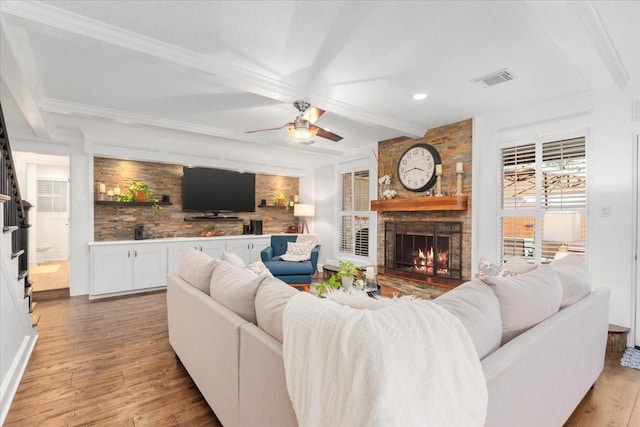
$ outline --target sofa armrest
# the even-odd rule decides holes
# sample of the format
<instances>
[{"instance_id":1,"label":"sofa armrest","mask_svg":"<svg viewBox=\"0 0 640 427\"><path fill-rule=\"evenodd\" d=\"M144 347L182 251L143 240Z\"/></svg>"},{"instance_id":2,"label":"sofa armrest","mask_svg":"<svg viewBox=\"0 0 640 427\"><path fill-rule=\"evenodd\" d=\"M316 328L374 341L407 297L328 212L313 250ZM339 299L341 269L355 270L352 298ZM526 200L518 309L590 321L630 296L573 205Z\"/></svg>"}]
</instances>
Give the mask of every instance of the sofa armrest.
<instances>
[{"instance_id":1,"label":"sofa armrest","mask_svg":"<svg viewBox=\"0 0 640 427\"><path fill-rule=\"evenodd\" d=\"M264 262L272 260L273 256L273 248L270 246L265 248L260 252L262 262Z\"/></svg>"},{"instance_id":2,"label":"sofa armrest","mask_svg":"<svg viewBox=\"0 0 640 427\"><path fill-rule=\"evenodd\" d=\"M240 327L248 322L225 307L206 294L174 274L167 274L167 307L169 342L196 385L221 422L226 426L238 426L238 408L240 340Z\"/></svg>"},{"instance_id":3,"label":"sofa armrest","mask_svg":"<svg viewBox=\"0 0 640 427\"><path fill-rule=\"evenodd\" d=\"M317 270L317 266L321 245L317 245L312 249L311 253L311 257L310 259L313 269L314 274Z\"/></svg>"},{"instance_id":4,"label":"sofa armrest","mask_svg":"<svg viewBox=\"0 0 640 427\"><path fill-rule=\"evenodd\" d=\"M240 332L241 339L240 352L239 389L239 426L284 427L296 427L297 423L295 413L287 390L281 343L253 324L241 325Z\"/></svg>"}]
</instances>

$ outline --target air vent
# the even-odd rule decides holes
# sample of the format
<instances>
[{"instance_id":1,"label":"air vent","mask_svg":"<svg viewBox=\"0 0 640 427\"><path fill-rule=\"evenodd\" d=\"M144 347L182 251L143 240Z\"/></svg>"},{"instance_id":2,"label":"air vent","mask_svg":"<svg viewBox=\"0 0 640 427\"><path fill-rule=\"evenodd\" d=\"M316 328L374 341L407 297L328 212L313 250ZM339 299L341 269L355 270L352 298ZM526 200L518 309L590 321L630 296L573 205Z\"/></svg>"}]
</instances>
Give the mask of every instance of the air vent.
<instances>
[{"instance_id":1,"label":"air vent","mask_svg":"<svg viewBox=\"0 0 640 427\"><path fill-rule=\"evenodd\" d=\"M503 69L474 79L473 78L472 82L477 83L481 83L484 87L488 87L492 86L508 81L513 80L514 77L512 73L506 69Z\"/></svg>"}]
</instances>

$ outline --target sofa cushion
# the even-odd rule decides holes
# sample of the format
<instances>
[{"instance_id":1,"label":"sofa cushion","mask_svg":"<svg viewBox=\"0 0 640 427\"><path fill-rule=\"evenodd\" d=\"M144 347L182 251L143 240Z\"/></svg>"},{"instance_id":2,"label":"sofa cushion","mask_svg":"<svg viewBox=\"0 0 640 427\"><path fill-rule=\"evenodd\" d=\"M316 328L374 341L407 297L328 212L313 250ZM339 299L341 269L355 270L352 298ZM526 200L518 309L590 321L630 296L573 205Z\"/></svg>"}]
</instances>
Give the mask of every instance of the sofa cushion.
<instances>
[{"instance_id":1,"label":"sofa cushion","mask_svg":"<svg viewBox=\"0 0 640 427\"><path fill-rule=\"evenodd\" d=\"M484 277L507 277L528 272L536 268L537 264L528 262L521 257L511 257L504 265L500 266L486 259L481 257L475 278L481 279Z\"/></svg>"},{"instance_id":2,"label":"sofa cushion","mask_svg":"<svg viewBox=\"0 0 640 427\"><path fill-rule=\"evenodd\" d=\"M258 287L255 299L255 308L258 327L280 342L283 342L282 321L282 317L284 309L289 299L299 291L276 278L272 277L266 277Z\"/></svg>"},{"instance_id":3,"label":"sofa cushion","mask_svg":"<svg viewBox=\"0 0 640 427\"><path fill-rule=\"evenodd\" d=\"M486 277L481 279L490 286L495 293L500 303L500 311L502 322L502 344L504 344L523 332L557 312L562 298L562 285L558 276L550 266L543 265L530 272L510 277Z\"/></svg>"},{"instance_id":4,"label":"sofa cushion","mask_svg":"<svg viewBox=\"0 0 640 427\"><path fill-rule=\"evenodd\" d=\"M551 268L555 271L559 278L562 285L563 293L561 304L561 308L573 304L587 295L591 292L592 286L588 270L582 259L577 254L571 254L554 261L549 264Z\"/></svg>"},{"instance_id":5,"label":"sofa cushion","mask_svg":"<svg viewBox=\"0 0 640 427\"><path fill-rule=\"evenodd\" d=\"M242 258L238 255L234 253L225 251L222 255L221 258L222 260L227 262L232 265L242 268L246 266L246 264Z\"/></svg>"},{"instance_id":6,"label":"sofa cushion","mask_svg":"<svg viewBox=\"0 0 640 427\"><path fill-rule=\"evenodd\" d=\"M209 294L212 273L218 261L206 254L192 248L188 248L182 253L178 274L181 278L193 286L206 293Z\"/></svg>"},{"instance_id":7,"label":"sofa cushion","mask_svg":"<svg viewBox=\"0 0 640 427\"><path fill-rule=\"evenodd\" d=\"M500 347L502 336L502 325L499 302L493 290L480 280L474 280L463 284L435 299L434 302L446 309L460 320L465 327L473 342L480 360Z\"/></svg>"},{"instance_id":8,"label":"sofa cushion","mask_svg":"<svg viewBox=\"0 0 640 427\"><path fill-rule=\"evenodd\" d=\"M236 267L224 261L220 261L214 270L211 277L210 288L210 293L211 297L246 320L251 322L257 324L255 308L255 302L256 292L260 284L268 275L266 274L258 275L246 269Z\"/></svg>"},{"instance_id":9,"label":"sofa cushion","mask_svg":"<svg viewBox=\"0 0 640 427\"><path fill-rule=\"evenodd\" d=\"M311 261L293 262L277 260L278 261L267 261L264 263L270 271L274 276L287 275L310 275L314 273L314 270Z\"/></svg>"}]
</instances>

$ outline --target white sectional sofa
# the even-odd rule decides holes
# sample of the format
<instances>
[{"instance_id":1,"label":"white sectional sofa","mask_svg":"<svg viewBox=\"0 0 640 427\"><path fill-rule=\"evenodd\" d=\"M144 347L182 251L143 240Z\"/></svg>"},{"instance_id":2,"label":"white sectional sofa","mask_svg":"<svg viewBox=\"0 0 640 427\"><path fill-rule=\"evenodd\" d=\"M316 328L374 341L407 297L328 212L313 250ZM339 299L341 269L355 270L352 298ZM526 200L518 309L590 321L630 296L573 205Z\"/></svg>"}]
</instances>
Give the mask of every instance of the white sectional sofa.
<instances>
[{"instance_id":1,"label":"white sectional sofa","mask_svg":"<svg viewBox=\"0 0 640 427\"><path fill-rule=\"evenodd\" d=\"M466 328L477 350L486 379L488 391L487 426L562 426L598 377L603 367L607 339L609 290L602 288L591 291L584 269L573 261L551 267L547 266L516 276L485 278L468 282L438 298L436 302L458 317ZM287 392L282 354L282 313L288 300L297 290L266 274L249 276L250 267L230 267L227 263L216 261L197 251L185 253L179 275L169 274L167 282L169 339L174 350L214 412L225 426L297 426L296 417Z\"/></svg>"}]
</instances>

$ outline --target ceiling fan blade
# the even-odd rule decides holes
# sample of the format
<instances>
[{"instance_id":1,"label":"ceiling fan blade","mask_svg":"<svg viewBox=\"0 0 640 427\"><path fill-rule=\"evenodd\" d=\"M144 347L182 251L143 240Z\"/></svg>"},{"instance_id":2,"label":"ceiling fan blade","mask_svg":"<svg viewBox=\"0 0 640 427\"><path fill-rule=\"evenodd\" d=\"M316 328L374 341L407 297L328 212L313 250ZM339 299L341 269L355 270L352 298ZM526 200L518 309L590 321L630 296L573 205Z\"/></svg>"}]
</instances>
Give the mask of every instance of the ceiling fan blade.
<instances>
[{"instance_id":1,"label":"ceiling fan blade","mask_svg":"<svg viewBox=\"0 0 640 427\"><path fill-rule=\"evenodd\" d=\"M318 130L317 135L326 139L328 139L334 142L337 142L344 138L343 137L314 125L311 125L310 128L312 129L316 129Z\"/></svg>"},{"instance_id":2,"label":"ceiling fan blade","mask_svg":"<svg viewBox=\"0 0 640 427\"><path fill-rule=\"evenodd\" d=\"M253 133L267 131L277 130L281 129L285 127L292 126L293 124L293 122L289 122L279 127L263 129L247 131L244 132L247 133Z\"/></svg>"},{"instance_id":3,"label":"ceiling fan blade","mask_svg":"<svg viewBox=\"0 0 640 427\"><path fill-rule=\"evenodd\" d=\"M319 108L315 107L310 107L304 112L303 117L303 118L311 123L315 123L325 111Z\"/></svg>"}]
</instances>

